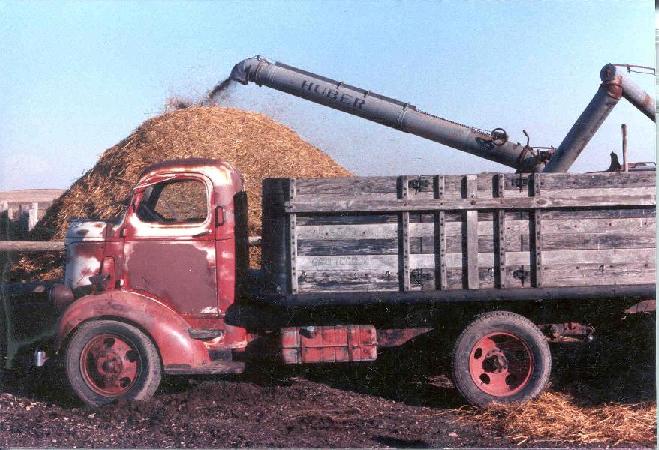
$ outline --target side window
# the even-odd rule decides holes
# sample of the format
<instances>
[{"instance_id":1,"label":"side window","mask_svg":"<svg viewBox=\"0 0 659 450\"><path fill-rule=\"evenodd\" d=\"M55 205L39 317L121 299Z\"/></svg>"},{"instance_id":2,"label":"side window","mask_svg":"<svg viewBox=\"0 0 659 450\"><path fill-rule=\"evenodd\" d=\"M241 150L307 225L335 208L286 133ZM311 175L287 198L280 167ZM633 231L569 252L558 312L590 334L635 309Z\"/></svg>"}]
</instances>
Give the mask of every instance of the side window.
<instances>
[{"instance_id":1,"label":"side window","mask_svg":"<svg viewBox=\"0 0 659 450\"><path fill-rule=\"evenodd\" d=\"M145 189L143 196L137 211L137 216L142 222L169 224L191 224L204 222L208 214L206 188L204 183L198 180L189 179L169 180L158 183Z\"/></svg>"}]
</instances>

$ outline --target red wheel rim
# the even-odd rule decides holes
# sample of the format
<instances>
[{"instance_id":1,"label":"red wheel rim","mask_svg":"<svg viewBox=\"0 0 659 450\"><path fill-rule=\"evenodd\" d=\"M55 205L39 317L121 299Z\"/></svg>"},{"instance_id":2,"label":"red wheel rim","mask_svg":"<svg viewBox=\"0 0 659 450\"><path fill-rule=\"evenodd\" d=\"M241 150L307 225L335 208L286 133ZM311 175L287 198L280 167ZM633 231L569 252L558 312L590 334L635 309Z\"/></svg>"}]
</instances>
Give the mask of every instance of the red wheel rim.
<instances>
[{"instance_id":1,"label":"red wheel rim","mask_svg":"<svg viewBox=\"0 0 659 450\"><path fill-rule=\"evenodd\" d=\"M520 391L528 384L533 372L533 355L525 341L513 334L502 332L493 332L483 337L474 344L469 356L469 370L471 378L477 387L487 394L497 397L507 397Z\"/></svg>"},{"instance_id":2,"label":"red wheel rim","mask_svg":"<svg viewBox=\"0 0 659 450\"><path fill-rule=\"evenodd\" d=\"M118 397L130 390L138 378L141 368L139 353L136 348L129 340L114 334L103 334L96 336L87 343L81 352L80 361L81 374L86 383L94 392L107 397Z\"/></svg>"}]
</instances>

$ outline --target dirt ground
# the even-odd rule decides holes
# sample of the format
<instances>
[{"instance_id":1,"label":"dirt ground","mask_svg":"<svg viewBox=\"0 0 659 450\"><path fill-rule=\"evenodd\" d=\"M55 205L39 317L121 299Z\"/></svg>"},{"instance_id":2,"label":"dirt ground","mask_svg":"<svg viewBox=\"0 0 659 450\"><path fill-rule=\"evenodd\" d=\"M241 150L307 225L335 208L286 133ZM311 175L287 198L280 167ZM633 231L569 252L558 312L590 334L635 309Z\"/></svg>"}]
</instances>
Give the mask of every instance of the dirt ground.
<instances>
[{"instance_id":1,"label":"dirt ground","mask_svg":"<svg viewBox=\"0 0 659 450\"><path fill-rule=\"evenodd\" d=\"M506 447L519 445L506 430L506 424L483 420L477 410L465 405L445 375L445 360L402 349L385 354L375 364L346 367L330 366L256 372L231 378L205 377L167 379L152 402L120 403L93 410L81 406L71 395L61 376L35 374L6 376L4 393L0 395L0 446L61 447L432 447ZM573 395L583 405L652 404L655 398L654 373L654 344L639 347L611 349L604 344L554 348L555 369L550 392ZM522 446L580 446L557 435L552 439L526 439ZM616 441L615 446L654 446L647 438L643 440ZM599 442L597 446L607 446L613 442Z\"/></svg>"}]
</instances>

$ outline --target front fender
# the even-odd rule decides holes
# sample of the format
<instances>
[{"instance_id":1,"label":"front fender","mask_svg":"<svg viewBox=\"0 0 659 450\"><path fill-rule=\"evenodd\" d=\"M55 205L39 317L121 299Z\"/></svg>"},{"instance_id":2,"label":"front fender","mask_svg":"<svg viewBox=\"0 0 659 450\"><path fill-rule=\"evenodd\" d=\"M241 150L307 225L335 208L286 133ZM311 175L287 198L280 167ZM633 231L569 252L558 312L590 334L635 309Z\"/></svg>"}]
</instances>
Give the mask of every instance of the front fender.
<instances>
[{"instance_id":1,"label":"front fender","mask_svg":"<svg viewBox=\"0 0 659 450\"><path fill-rule=\"evenodd\" d=\"M95 295L87 295L73 302L64 312L60 318L57 326L56 347L57 352L61 351L64 343L76 328L83 322L94 319L111 318L131 322L146 332L154 342L158 349L164 367L171 366L189 366L193 368L204 366L210 362L209 354L202 342L191 338L188 332L189 324L173 310L152 298L135 292L114 290Z\"/></svg>"}]
</instances>

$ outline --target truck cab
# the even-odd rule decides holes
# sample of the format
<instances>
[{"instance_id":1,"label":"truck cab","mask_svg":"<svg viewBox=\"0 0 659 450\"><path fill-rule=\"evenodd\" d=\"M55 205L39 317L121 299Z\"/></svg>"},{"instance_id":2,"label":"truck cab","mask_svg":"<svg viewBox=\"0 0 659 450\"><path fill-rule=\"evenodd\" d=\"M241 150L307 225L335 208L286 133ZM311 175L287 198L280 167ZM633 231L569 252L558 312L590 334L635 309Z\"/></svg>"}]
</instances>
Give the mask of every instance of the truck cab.
<instances>
[{"instance_id":1,"label":"truck cab","mask_svg":"<svg viewBox=\"0 0 659 450\"><path fill-rule=\"evenodd\" d=\"M63 355L72 387L86 403L98 404L131 392L130 398L145 398L157 385L161 368L164 373L224 373L241 371L243 364L233 361L232 352L244 349L247 344L246 329L225 324L225 314L237 297L237 275L247 269L247 204L241 175L227 163L202 158L164 162L148 167L135 187L123 218L116 222L87 221L70 223L66 238L66 264L64 285L57 286L51 292L52 299L63 311L58 324L55 350Z\"/></svg>"}]
</instances>

